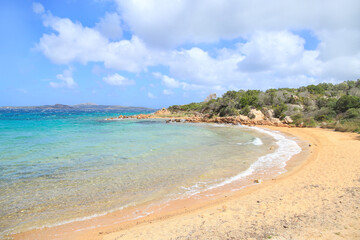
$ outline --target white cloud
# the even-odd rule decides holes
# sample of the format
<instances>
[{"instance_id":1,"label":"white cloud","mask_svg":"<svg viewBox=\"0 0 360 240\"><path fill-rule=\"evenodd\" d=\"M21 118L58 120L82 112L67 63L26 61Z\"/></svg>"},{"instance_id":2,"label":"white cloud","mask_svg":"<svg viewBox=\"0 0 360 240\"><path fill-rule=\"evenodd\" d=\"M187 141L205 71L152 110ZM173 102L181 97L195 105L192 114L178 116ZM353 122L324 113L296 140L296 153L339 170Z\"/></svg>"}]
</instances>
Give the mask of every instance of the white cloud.
<instances>
[{"instance_id":1,"label":"white cloud","mask_svg":"<svg viewBox=\"0 0 360 240\"><path fill-rule=\"evenodd\" d=\"M149 92L148 91L147 96L152 99L156 98L156 97L153 93Z\"/></svg>"},{"instance_id":2,"label":"white cloud","mask_svg":"<svg viewBox=\"0 0 360 240\"><path fill-rule=\"evenodd\" d=\"M122 30L121 24L121 20L120 16L116 13L106 13L104 17L100 19L100 22L96 24L95 29L99 31L101 34L110 39L117 40L117 39L121 39L123 33Z\"/></svg>"},{"instance_id":3,"label":"white cloud","mask_svg":"<svg viewBox=\"0 0 360 240\"><path fill-rule=\"evenodd\" d=\"M360 13L360 2L353 0L338 1L334 0L326 0L315 1L305 0L300 2L275 0L270 2L263 0L245 1L237 0L209 1L201 0L197 1L183 0L170 1L164 0L117 0L119 13L106 13L94 27L83 26L80 22L74 22L69 19L55 17L49 13L43 14L44 25L54 31L42 36L36 48L56 64L70 64L74 62L85 64L92 62L103 64L105 68L137 73L146 72L152 66L164 68L170 73L153 73L154 77L160 79L167 93L176 88L186 91L195 91L206 94L213 92L220 93L228 89L251 88L265 89L271 87L297 86L324 81L339 81L358 78L360 74L360 21L356 21ZM305 50L305 39L296 33L298 29L311 32L320 42L316 50ZM123 28L131 34L130 39L123 39ZM231 44L220 42L218 40L232 40ZM46 10L38 10L34 12L42 13ZM196 43L208 43L200 46ZM116 81L121 85L123 80Z\"/></svg>"},{"instance_id":4,"label":"white cloud","mask_svg":"<svg viewBox=\"0 0 360 240\"><path fill-rule=\"evenodd\" d=\"M168 89L164 89L163 92L164 95L172 95L175 93L173 91Z\"/></svg>"},{"instance_id":5,"label":"white cloud","mask_svg":"<svg viewBox=\"0 0 360 240\"><path fill-rule=\"evenodd\" d=\"M77 86L77 85L72 76L72 69L71 68L64 70L62 74L55 75L58 80L61 80L58 82L50 82L50 86L54 88L73 88Z\"/></svg>"},{"instance_id":6,"label":"white cloud","mask_svg":"<svg viewBox=\"0 0 360 240\"><path fill-rule=\"evenodd\" d=\"M240 46L240 52L245 56L244 60L239 62L238 66L241 71L250 72L266 71L273 66L280 67L284 65L288 65L295 61L299 61L301 58L304 51L304 47L305 40L294 34L284 31L280 32L257 32L253 35L251 37L248 42Z\"/></svg>"},{"instance_id":7,"label":"white cloud","mask_svg":"<svg viewBox=\"0 0 360 240\"><path fill-rule=\"evenodd\" d=\"M240 0L209 1L205 0L194 1L190 0L179 0L175 1L161 0L115 0L124 19L134 33L148 43L158 46L176 46L184 43L215 42L221 39L232 39L238 37L245 37L255 29L261 31L275 31L287 29L310 29L315 30L328 29L359 28L360 24L358 20L360 5L360 1L356 0L320 0L316 1L308 0L297 1L293 0L286 1L282 0L256 0L252 1Z\"/></svg>"},{"instance_id":8,"label":"white cloud","mask_svg":"<svg viewBox=\"0 0 360 240\"><path fill-rule=\"evenodd\" d=\"M37 14L41 14L44 13L45 9L44 9L43 5L37 2L33 2L32 6L33 10L33 12Z\"/></svg>"},{"instance_id":9,"label":"white cloud","mask_svg":"<svg viewBox=\"0 0 360 240\"><path fill-rule=\"evenodd\" d=\"M112 75L108 75L108 76L103 78L103 82L104 81L110 85L117 86L121 86L132 85L136 83L132 80L130 80L116 73Z\"/></svg>"},{"instance_id":10,"label":"white cloud","mask_svg":"<svg viewBox=\"0 0 360 240\"><path fill-rule=\"evenodd\" d=\"M103 53L106 49L108 42L108 40L97 31L87 27L83 27L81 23L73 23L70 19L54 17L50 14L44 15L44 24L46 27L50 27L58 33L57 35L53 33L43 35L36 47L39 50L47 57L55 63L62 64L66 64L77 61L84 64L90 61L97 61L101 60Z\"/></svg>"},{"instance_id":11,"label":"white cloud","mask_svg":"<svg viewBox=\"0 0 360 240\"><path fill-rule=\"evenodd\" d=\"M173 78L169 77L165 75L163 75L162 80L163 83L166 87L171 88L176 88L180 87L180 82L176 80Z\"/></svg>"},{"instance_id":12,"label":"white cloud","mask_svg":"<svg viewBox=\"0 0 360 240\"><path fill-rule=\"evenodd\" d=\"M79 22L74 23L70 19L64 18L60 18L53 16L49 13L44 15L44 25L54 30L58 34L52 33L43 35L35 48L40 51L53 62L59 64L68 64L74 62L79 62L83 64L90 62L103 62L105 67L119 70L123 70L131 72L139 72L145 69L149 66L155 65L159 63L163 57L163 53L156 50L149 50L146 46L138 37L134 36L129 40L116 41L112 42L96 29L82 26Z\"/></svg>"}]
</instances>

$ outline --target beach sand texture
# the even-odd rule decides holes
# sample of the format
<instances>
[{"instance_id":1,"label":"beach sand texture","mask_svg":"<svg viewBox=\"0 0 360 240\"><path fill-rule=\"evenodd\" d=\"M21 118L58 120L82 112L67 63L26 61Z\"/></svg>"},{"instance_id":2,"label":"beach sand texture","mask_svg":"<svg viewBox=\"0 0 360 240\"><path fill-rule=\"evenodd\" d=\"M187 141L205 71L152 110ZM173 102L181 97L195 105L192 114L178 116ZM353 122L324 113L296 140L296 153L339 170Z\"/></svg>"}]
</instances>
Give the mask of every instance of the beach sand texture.
<instances>
[{"instance_id":1,"label":"beach sand texture","mask_svg":"<svg viewBox=\"0 0 360 240\"><path fill-rule=\"evenodd\" d=\"M220 199L216 202L196 210L186 210L166 216L157 216L127 225L116 225L104 228L97 228L71 234L68 239L102 239L106 240L125 239L360 239L360 138L358 134L334 132L330 130L307 128L285 128L269 127L270 129L279 131L296 136L311 143L309 158L293 170L274 179L245 189L226 198ZM15 238L22 239L27 235L18 234Z\"/></svg>"}]
</instances>

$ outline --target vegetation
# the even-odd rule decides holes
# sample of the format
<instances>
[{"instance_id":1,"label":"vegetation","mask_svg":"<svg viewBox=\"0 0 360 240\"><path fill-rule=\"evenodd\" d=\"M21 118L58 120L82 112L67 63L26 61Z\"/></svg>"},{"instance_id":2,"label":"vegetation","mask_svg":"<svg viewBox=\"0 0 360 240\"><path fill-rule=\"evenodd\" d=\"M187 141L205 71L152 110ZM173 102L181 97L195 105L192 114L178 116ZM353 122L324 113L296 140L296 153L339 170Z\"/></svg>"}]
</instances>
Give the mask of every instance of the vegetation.
<instances>
[{"instance_id":1,"label":"vegetation","mask_svg":"<svg viewBox=\"0 0 360 240\"><path fill-rule=\"evenodd\" d=\"M294 125L301 126L315 127L317 126L333 128L338 131L345 131L360 132L360 79L353 81L346 81L339 84L324 83L297 88L290 88L270 89L265 91L251 90L228 91L221 97L206 102L198 103L192 103L185 105L175 105L168 108L171 112L179 114L180 112L205 114L210 117L217 116L235 116L240 114L251 117L251 109L255 109L263 111L272 110L276 118L283 119L287 116L291 117Z\"/></svg>"}]
</instances>

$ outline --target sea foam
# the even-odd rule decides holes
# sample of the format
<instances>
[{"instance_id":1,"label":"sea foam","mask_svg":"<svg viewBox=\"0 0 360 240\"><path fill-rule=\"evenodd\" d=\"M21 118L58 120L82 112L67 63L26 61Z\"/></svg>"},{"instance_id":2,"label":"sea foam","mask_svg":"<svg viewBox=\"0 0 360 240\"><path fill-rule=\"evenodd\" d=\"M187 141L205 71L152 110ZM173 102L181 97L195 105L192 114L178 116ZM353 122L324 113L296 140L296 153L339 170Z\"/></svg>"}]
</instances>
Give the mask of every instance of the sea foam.
<instances>
[{"instance_id":1,"label":"sea foam","mask_svg":"<svg viewBox=\"0 0 360 240\"><path fill-rule=\"evenodd\" d=\"M226 185L249 176L257 172L264 172L272 168L277 167L281 169L277 174L281 174L286 172L285 166L287 161L291 159L291 157L301 152L301 148L294 140L287 138L281 134L277 131L273 131L267 130L261 128L255 127L239 126L242 128L246 128L253 129L259 132L267 134L271 136L276 140L276 145L279 147L272 153L259 157L258 160L251 164L249 168L246 170L217 184L211 185L205 190L209 190ZM252 142L252 144L257 145L262 145L262 140L258 141L256 137ZM195 192L190 192L190 196L200 192L201 191Z\"/></svg>"}]
</instances>

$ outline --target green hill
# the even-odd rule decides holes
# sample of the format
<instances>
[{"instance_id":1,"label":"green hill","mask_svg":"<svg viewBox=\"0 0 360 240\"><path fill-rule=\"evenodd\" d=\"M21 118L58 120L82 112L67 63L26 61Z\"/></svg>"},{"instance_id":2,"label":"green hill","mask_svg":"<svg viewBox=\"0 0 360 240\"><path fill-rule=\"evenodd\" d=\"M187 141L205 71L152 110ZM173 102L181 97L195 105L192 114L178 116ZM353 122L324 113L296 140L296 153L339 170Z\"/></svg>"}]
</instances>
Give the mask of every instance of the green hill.
<instances>
[{"instance_id":1,"label":"green hill","mask_svg":"<svg viewBox=\"0 0 360 240\"><path fill-rule=\"evenodd\" d=\"M288 88L270 89L265 91L255 90L250 90L228 91L221 97L205 102L182 105L175 105L168 108L173 114L183 114L187 115L194 114L200 114L209 118L231 116L244 115L252 118L251 113L251 109L256 109L265 112L271 110L276 118L283 119L289 115L293 121L292 125L301 126L314 127L318 126L330 128L334 128L339 131L345 131L360 132L360 79L354 81L346 81L338 84L324 83L297 88Z\"/></svg>"}]
</instances>

